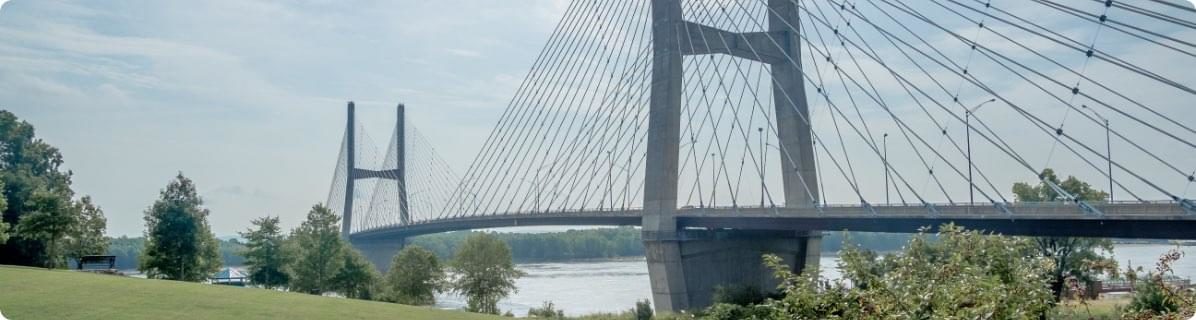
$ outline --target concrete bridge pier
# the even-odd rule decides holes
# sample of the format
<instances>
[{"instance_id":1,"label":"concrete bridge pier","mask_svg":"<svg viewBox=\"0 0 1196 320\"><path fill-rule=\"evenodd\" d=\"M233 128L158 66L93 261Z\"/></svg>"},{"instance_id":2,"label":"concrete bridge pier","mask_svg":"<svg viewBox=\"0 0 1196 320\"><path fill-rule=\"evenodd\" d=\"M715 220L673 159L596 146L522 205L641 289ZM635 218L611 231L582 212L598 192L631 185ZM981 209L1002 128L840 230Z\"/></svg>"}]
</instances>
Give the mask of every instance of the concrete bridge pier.
<instances>
[{"instance_id":1,"label":"concrete bridge pier","mask_svg":"<svg viewBox=\"0 0 1196 320\"><path fill-rule=\"evenodd\" d=\"M351 239L350 243L353 248L361 252L365 257L369 261L374 265L379 272L384 273L388 271L393 258L399 251L403 249L406 243L406 239L384 239L373 239L369 240L359 239L355 240Z\"/></svg>"},{"instance_id":2,"label":"concrete bridge pier","mask_svg":"<svg viewBox=\"0 0 1196 320\"><path fill-rule=\"evenodd\" d=\"M773 272L763 264L762 255L767 254L779 255L794 273L812 266L817 266L819 255L820 236L811 236L805 232L718 230L685 230L669 234L645 233L645 245L654 300L658 310L678 311L696 309L711 305L715 291L720 287L739 289L751 288L765 292L774 292L779 283L773 276Z\"/></svg>"}]
</instances>

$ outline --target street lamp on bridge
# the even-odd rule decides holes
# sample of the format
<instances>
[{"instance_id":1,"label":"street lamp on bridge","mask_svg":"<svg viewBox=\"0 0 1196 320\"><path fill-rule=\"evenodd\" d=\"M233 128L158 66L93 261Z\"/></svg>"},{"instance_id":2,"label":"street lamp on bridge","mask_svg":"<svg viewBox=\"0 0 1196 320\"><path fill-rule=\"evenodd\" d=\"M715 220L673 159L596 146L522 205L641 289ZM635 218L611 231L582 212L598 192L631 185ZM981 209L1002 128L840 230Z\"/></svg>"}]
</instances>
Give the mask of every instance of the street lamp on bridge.
<instances>
[{"instance_id":1,"label":"street lamp on bridge","mask_svg":"<svg viewBox=\"0 0 1196 320\"><path fill-rule=\"evenodd\" d=\"M882 161L885 168L885 189L886 205L891 205L889 192L890 190L890 180L889 182L890 174L890 170L887 157L887 138L889 135L887 132L882 135L883 153L883 157Z\"/></svg>"},{"instance_id":2,"label":"street lamp on bridge","mask_svg":"<svg viewBox=\"0 0 1196 320\"><path fill-rule=\"evenodd\" d=\"M1113 166L1111 158L1111 145L1109 121L1108 119L1104 117L1094 109L1091 108L1086 105L1081 105L1082 108L1088 110L1099 119L1102 121L1106 131L1106 156L1108 164L1108 170L1107 174L1109 181L1109 196L1108 201L1113 202L1114 183L1112 174L1113 172Z\"/></svg>"},{"instance_id":3,"label":"street lamp on bridge","mask_svg":"<svg viewBox=\"0 0 1196 320\"><path fill-rule=\"evenodd\" d=\"M764 128L758 126L758 133L760 137L760 148L759 148L761 156L760 162L761 178L760 185L761 183L761 195L760 207L763 208L765 207L765 197L766 187L765 183L766 171L766 165L765 161L767 153L765 149L765 139Z\"/></svg>"},{"instance_id":4,"label":"street lamp on bridge","mask_svg":"<svg viewBox=\"0 0 1196 320\"><path fill-rule=\"evenodd\" d=\"M975 185L973 181L973 172L974 168L971 151L970 132L971 132L970 119L971 114L988 103L995 102L995 97L979 104L971 109L965 109L965 120L967 147L968 173L969 193L969 204L974 204L974 197Z\"/></svg>"}]
</instances>

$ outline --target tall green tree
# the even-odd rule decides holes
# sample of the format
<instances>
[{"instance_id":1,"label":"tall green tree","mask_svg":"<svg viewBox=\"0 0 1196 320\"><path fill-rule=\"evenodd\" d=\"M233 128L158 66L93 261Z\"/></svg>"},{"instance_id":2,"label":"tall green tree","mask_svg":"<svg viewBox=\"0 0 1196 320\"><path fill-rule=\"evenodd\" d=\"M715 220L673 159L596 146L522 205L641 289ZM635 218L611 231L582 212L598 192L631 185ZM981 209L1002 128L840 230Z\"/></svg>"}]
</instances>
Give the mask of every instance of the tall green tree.
<instances>
[{"instance_id":1,"label":"tall green tree","mask_svg":"<svg viewBox=\"0 0 1196 320\"><path fill-rule=\"evenodd\" d=\"M2 219L0 219L0 245L4 245L7 241L9 237L8 231L11 227ZM1 192L0 194L0 213L7 209L7 201ZM0 190L4 190L4 184L2 180L0 180Z\"/></svg>"},{"instance_id":2,"label":"tall green tree","mask_svg":"<svg viewBox=\"0 0 1196 320\"><path fill-rule=\"evenodd\" d=\"M62 169L64 161L59 150L36 137L34 127L30 124L17 118L15 114L5 110L0 110L0 181L4 182L1 192L7 203L0 220L0 228L8 228L9 239L0 246L0 264L33 265L44 265L47 255L46 250L50 240L43 231L28 230L37 233L21 236L18 225L24 216L40 212L44 216L40 219L58 215L54 213L47 213L45 208L31 208L30 205L45 205L47 194L43 193L37 201L30 201L37 190L48 190L59 199L55 200L66 204L73 196L71 189L71 172ZM60 206L61 210L70 210L70 206ZM55 237L54 242L61 240Z\"/></svg>"},{"instance_id":3,"label":"tall green tree","mask_svg":"<svg viewBox=\"0 0 1196 320\"><path fill-rule=\"evenodd\" d=\"M250 273L249 279L252 283L268 288L286 287L290 281L290 275L286 272L286 268L293 260L289 252L284 249L286 238L282 233L279 224L279 217L264 217L252 221L253 227L239 234L247 240L244 251L241 252Z\"/></svg>"},{"instance_id":4,"label":"tall green tree","mask_svg":"<svg viewBox=\"0 0 1196 320\"><path fill-rule=\"evenodd\" d=\"M378 285L378 282L381 277L373 266L359 251L346 247L342 256L343 262L341 268L337 271L332 280L332 284L336 291L347 298L370 300L375 298Z\"/></svg>"},{"instance_id":5,"label":"tall green tree","mask_svg":"<svg viewBox=\"0 0 1196 320\"><path fill-rule=\"evenodd\" d=\"M90 196L85 196L75 202L73 212L78 214L77 222L67 235L65 249L67 259L78 259L83 256L104 254L108 251L109 240L105 235L107 221L101 208L93 203Z\"/></svg>"},{"instance_id":6,"label":"tall green tree","mask_svg":"<svg viewBox=\"0 0 1196 320\"><path fill-rule=\"evenodd\" d=\"M64 237L73 230L79 222L79 215L75 212L76 208L69 202L69 198L62 197L61 191L54 191L45 189L35 190L28 199L25 207L33 211L22 216L17 227L17 232L20 237L44 243L43 250L40 260L42 266L49 268L61 267L65 265L63 243Z\"/></svg>"},{"instance_id":7,"label":"tall green tree","mask_svg":"<svg viewBox=\"0 0 1196 320\"><path fill-rule=\"evenodd\" d=\"M452 283L452 289L466 297L467 301L467 310L480 313L499 314L497 304L499 300L516 291L515 280L525 274L515 268L512 259L510 248L503 242L493 235L488 233L475 233L468 238L459 247L452 263L452 268L456 273L456 277Z\"/></svg>"},{"instance_id":8,"label":"tall green tree","mask_svg":"<svg viewBox=\"0 0 1196 320\"><path fill-rule=\"evenodd\" d=\"M218 270L222 264L217 240L211 231L207 219L210 211L203 207L203 202L191 180L180 173L160 192L160 198L144 213L147 228L145 246L141 256L139 269L152 278L157 278L186 281L202 281Z\"/></svg>"},{"instance_id":9,"label":"tall green tree","mask_svg":"<svg viewBox=\"0 0 1196 320\"><path fill-rule=\"evenodd\" d=\"M386 273L385 282L385 289L381 300L410 305L435 305L435 294L444 290L445 271L436 255L428 250L416 245L409 245L393 257L390 270Z\"/></svg>"},{"instance_id":10,"label":"tall green tree","mask_svg":"<svg viewBox=\"0 0 1196 320\"><path fill-rule=\"evenodd\" d=\"M1067 279L1074 278L1088 284L1093 283L1100 274L1116 270L1115 261L1111 258L1113 247L1110 239L1096 238L1056 237L1038 237L1032 239L1036 253L1053 261L1051 289L1057 301L1063 298ZM1091 185L1072 176L1060 181L1054 170L1047 168L1042 174L1043 179L1057 185L1062 190L1083 201L1104 201L1109 197L1106 192L1095 189ZM1013 189L1017 201L1028 202L1048 202L1065 201L1066 198L1045 182L1033 184L1019 182L1014 184Z\"/></svg>"},{"instance_id":11,"label":"tall green tree","mask_svg":"<svg viewBox=\"0 0 1196 320\"><path fill-rule=\"evenodd\" d=\"M291 290L318 295L335 290L333 280L345 262L344 253L346 246L339 234L339 217L326 207L321 204L316 204L309 212L305 221L292 232L290 248L295 254L295 261L291 264L289 271L291 278Z\"/></svg>"}]
</instances>

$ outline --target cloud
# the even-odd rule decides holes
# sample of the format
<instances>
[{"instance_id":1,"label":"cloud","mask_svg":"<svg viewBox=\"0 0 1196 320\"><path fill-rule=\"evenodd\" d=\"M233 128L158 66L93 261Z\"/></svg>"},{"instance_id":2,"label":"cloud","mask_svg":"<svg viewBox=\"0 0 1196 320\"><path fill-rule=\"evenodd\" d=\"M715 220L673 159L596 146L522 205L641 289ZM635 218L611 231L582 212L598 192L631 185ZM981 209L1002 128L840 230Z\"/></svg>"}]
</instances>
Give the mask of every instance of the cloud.
<instances>
[{"instance_id":1,"label":"cloud","mask_svg":"<svg viewBox=\"0 0 1196 320\"><path fill-rule=\"evenodd\" d=\"M447 52L451 54L463 57L474 58L483 57L482 53L475 51L463 49L450 48L445 50Z\"/></svg>"}]
</instances>

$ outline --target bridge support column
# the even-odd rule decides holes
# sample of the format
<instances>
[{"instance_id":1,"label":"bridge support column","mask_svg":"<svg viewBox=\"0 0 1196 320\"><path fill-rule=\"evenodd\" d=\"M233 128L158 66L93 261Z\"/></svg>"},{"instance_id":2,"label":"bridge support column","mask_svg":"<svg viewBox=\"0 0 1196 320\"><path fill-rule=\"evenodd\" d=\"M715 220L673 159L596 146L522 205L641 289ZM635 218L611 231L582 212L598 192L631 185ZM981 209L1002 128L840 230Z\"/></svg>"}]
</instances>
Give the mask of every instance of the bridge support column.
<instances>
[{"instance_id":1,"label":"bridge support column","mask_svg":"<svg viewBox=\"0 0 1196 320\"><path fill-rule=\"evenodd\" d=\"M369 240L352 240L351 238L350 243L353 248L361 252L367 260L371 262L379 272L385 273L389 270L390 264L393 258L399 251L403 249L406 243L406 239L397 240L391 239Z\"/></svg>"},{"instance_id":2,"label":"bridge support column","mask_svg":"<svg viewBox=\"0 0 1196 320\"><path fill-rule=\"evenodd\" d=\"M778 254L797 272L807 265L817 266L821 235L809 232L797 233L754 232L730 230L698 231L680 229L677 220L678 167L683 68L682 64L684 55L726 54L770 64L773 78L778 140L782 154L781 169L786 207L815 207L819 196L804 84L800 66L798 7L790 0L768 0L769 28L765 33L733 33L685 21L680 0L651 0L653 59L650 89L650 108L645 170L643 233L652 291L657 310L668 312L701 308L711 304L714 288L720 286L749 286L764 290L776 288L771 274L761 263L761 256L766 253ZM746 50L707 37L758 39L746 42L775 44L769 47ZM705 30L696 39L692 33L682 38L679 32L684 28L701 28Z\"/></svg>"},{"instance_id":3,"label":"bridge support column","mask_svg":"<svg viewBox=\"0 0 1196 320\"><path fill-rule=\"evenodd\" d=\"M672 239L644 239L649 263L650 280L658 311L677 311L701 308L712 304L715 291L720 287L731 289L752 289L764 292L773 292L779 283L773 276L773 272L763 264L762 256L766 254L778 255L788 265L791 271L800 271L803 266L818 263L819 251L808 248L820 246L820 237L811 237L803 232L726 230L711 231L701 230L684 230L669 235L655 234L659 236L672 236Z\"/></svg>"}]
</instances>

